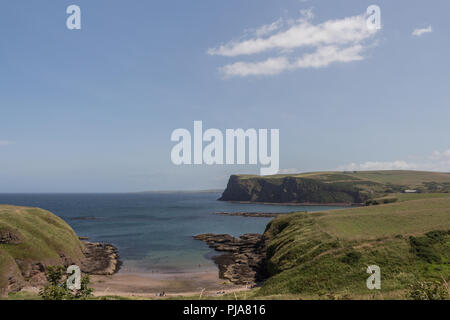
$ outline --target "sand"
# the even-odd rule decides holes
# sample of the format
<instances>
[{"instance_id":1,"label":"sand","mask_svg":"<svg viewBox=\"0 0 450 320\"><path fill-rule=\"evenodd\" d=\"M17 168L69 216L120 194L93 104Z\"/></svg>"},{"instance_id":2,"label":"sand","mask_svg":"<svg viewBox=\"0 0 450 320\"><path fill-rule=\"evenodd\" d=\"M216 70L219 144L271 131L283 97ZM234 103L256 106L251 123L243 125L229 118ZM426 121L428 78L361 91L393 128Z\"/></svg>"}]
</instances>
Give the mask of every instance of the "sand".
<instances>
[{"instance_id":1,"label":"sand","mask_svg":"<svg viewBox=\"0 0 450 320\"><path fill-rule=\"evenodd\" d=\"M91 275L91 286L94 290L94 296L114 296L131 297L154 298L159 298L158 293L165 292L165 297L188 296L194 296L198 295L207 296L219 296L225 293L247 290L247 286L239 286L224 282L224 280L219 279L217 271L206 271L202 272L178 273L126 273L120 272L110 276Z\"/></svg>"}]
</instances>

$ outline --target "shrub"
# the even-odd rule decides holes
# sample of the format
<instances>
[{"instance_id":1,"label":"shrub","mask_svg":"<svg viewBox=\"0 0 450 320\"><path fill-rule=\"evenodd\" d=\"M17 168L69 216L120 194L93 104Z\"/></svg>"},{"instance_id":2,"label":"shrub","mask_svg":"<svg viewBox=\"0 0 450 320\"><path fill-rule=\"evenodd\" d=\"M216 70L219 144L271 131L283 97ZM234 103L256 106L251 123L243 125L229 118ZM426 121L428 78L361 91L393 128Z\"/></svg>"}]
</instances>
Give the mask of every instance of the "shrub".
<instances>
[{"instance_id":1,"label":"shrub","mask_svg":"<svg viewBox=\"0 0 450 320\"><path fill-rule=\"evenodd\" d=\"M441 262L441 258L437 250L432 246L433 240L428 237L416 237L410 236L410 244L414 253L420 258L424 260L429 263L437 262Z\"/></svg>"},{"instance_id":2,"label":"shrub","mask_svg":"<svg viewBox=\"0 0 450 320\"><path fill-rule=\"evenodd\" d=\"M348 264L355 264L360 260L362 255L359 252L355 251L350 251L343 257L341 259L342 262Z\"/></svg>"},{"instance_id":3,"label":"shrub","mask_svg":"<svg viewBox=\"0 0 450 320\"><path fill-rule=\"evenodd\" d=\"M444 280L443 282L435 281L436 282L424 281L417 281L415 284L411 285L410 289L406 297L413 300L445 300L449 298L449 289L448 285Z\"/></svg>"},{"instance_id":4,"label":"shrub","mask_svg":"<svg viewBox=\"0 0 450 320\"><path fill-rule=\"evenodd\" d=\"M65 268L62 266L49 266L47 269L46 277L49 284L41 289L39 292L39 294L43 300L84 300L92 296L93 289L88 288L90 281L89 276L83 276L81 279L81 288L78 290L72 290L67 287L66 281L66 277Z\"/></svg>"},{"instance_id":5,"label":"shrub","mask_svg":"<svg viewBox=\"0 0 450 320\"><path fill-rule=\"evenodd\" d=\"M427 233L426 234L427 238L430 239L431 243L443 243L445 240L445 236L448 234L450 234L450 231L432 231Z\"/></svg>"}]
</instances>

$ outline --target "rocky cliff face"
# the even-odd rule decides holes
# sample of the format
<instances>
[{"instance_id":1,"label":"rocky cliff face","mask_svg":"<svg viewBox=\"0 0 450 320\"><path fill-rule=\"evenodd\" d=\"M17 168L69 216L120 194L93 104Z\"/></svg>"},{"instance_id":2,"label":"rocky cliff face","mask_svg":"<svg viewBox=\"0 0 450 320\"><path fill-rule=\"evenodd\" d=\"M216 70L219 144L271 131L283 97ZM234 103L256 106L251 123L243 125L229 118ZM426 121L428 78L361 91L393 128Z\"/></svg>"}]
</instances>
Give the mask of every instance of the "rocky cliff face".
<instances>
[{"instance_id":1,"label":"rocky cliff face","mask_svg":"<svg viewBox=\"0 0 450 320\"><path fill-rule=\"evenodd\" d=\"M201 234L193 237L196 239L206 242L208 246L223 253L213 257L214 262L219 266L219 278L226 279L233 283L243 285L252 286L266 279L268 275L266 269L266 250L268 239L264 235L258 234L245 234L237 238L231 236L227 234Z\"/></svg>"},{"instance_id":2,"label":"rocky cliff face","mask_svg":"<svg viewBox=\"0 0 450 320\"><path fill-rule=\"evenodd\" d=\"M363 193L358 187L350 183L332 182L323 182L318 180L295 177L290 177L270 178L258 177L244 178L233 174L230 178L226 189L219 200L226 201L243 201L262 202L285 203L315 203L319 204L334 203L361 203L368 199L367 194Z\"/></svg>"},{"instance_id":3,"label":"rocky cliff face","mask_svg":"<svg viewBox=\"0 0 450 320\"><path fill-rule=\"evenodd\" d=\"M49 212L42 209L14 206L0 205L0 297L7 297L8 292L16 292L25 287L40 287L46 283L45 272L49 266L63 266L67 267L74 264L80 266L82 272L90 274L113 274L119 269L120 265L119 257L116 248L108 244L81 242L72 228L60 218Z\"/></svg>"}]
</instances>

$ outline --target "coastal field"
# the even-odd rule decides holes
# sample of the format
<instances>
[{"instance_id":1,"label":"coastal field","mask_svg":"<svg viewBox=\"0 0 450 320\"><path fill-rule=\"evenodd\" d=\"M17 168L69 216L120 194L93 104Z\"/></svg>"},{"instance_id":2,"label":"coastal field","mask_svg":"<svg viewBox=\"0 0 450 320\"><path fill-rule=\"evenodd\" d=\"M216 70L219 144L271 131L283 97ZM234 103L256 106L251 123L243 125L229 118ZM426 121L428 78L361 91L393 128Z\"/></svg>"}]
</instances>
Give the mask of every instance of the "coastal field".
<instances>
[{"instance_id":1,"label":"coastal field","mask_svg":"<svg viewBox=\"0 0 450 320\"><path fill-rule=\"evenodd\" d=\"M323 171L294 174L281 174L266 176L263 179L270 180L276 180L289 177L298 178L308 178L326 181L329 182L338 181L342 182L347 181L356 181L360 180L386 184L391 184L408 186L412 188L417 187L429 182L434 183L450 183L450 173L440 172L401 170L374 170L372 171ZM262 178L260 176L254 175L237 175L242 179Z\"/></svg>"},{"instance_id":2,"label":"coastal field","mask_svg":"<svg viewBox=\"0 0 450 320\"><path fill-rule=\"evenodd\" d=\"M254 286L233 283L232 279L220 278L217 270L199 270L194 273L167 274L150 272L138 274L124 271L113 275L91 275L91 284L94 291L94 299L407 299L414 285L426 283L439 283L446 287L450 279L450 194L445 192L419 193L394 193L374 197L366 206L311 212L295 212L278 214L267 224L263 237L265 241L263 255L265 279ZM12 284L19 286L28 281L27 288L17 293L14 289L9 295L10 299L38 299L37 284L33 286L33 276L37 283L43 275L40 265L67 264L66 258L76 261L82 257L84 246L75 233L64 221L47 211L35 208L8 206L0 206L0 286L11 285L11 278L16 279ZM381 271L381 290L369 290L366 285L367 269L371 265L378 265ZM211 246L223 251L235 249L223 240L227 236L233 245L243 247L250 244L245 238L238 241L232 236L219 234L217 245ZM241 210L233 215L219 215L205 212L205 216L244 222L268 219L243 216ZM241 252L248 256L257 254L248 250ZM243 267L240 255L229 258L239 260ZM163 297L157 295L164 291Z\"/></svg>"},{"instance_id":3,"label":"coastal field","mask_svg":"<svg viewBox=\"0 0 450 320\"><path fill-rule=\"evenodd\" d=\"M68 250L50 250L57 260L46 259L34 245L40 248L55 248L59 238L61 243L73 248L77 243L87 249L86 241L113 244L117 249L122 263L120 271L113 275L93 274L92 268L104 274L105 269L112 270L107 261L110 253L95 255L87 262L80 265L81 269L91 273L91 284L96 295L144 296L148 298L155 298L158 293L165 292L166 297L178 294L200 293L204 290L204 295L214 295L218 292L233 290L240 290L242 286L232 284L218 278L218 268L210 257L217 254L205 244L192 237L197 234L207 232L232 234L236 236L247 232L262 233L271 218L230 216L213 214L217 212L280 212L303 211L306 207L267 206L260 204L234 204L216 201L220 192L200 192L194 193L166 192L162 193L101 194L0 194L0 203L15 204L2 206L3 213L0 217L0 222L5 225L15 226L13 234L27 233L29 228L35 227L36 231L29 237L16 242L9 239L9 233L2 246L12 252L28 245L29 250L22 251L30 263L20 264L15 260L22 261L18 254L13 256L0 249L0 259L17 270L17 276L11 277L2 269L3 283L1 287L16 296L15 291L22 288L36 294L37 289L45 278L44 272L46 267L52 265L64 265L75 260ZM58 235L59 230L53 221L59 221L73 236L73 241L69 241L64 237ZM29 215L28 220L34 219L34 212L41 213L38 217L43 218L29 226L17 211ZM332 206L312 207L311 210L329 210ZM95 263L104 260L106 269ZM66 259L59 258L58 253L62 253ZM35 209L39 205L47 210ZM84 239L79 242L77 235ZM10 278L16 282L10 283Z\"/></svg>"},{"instance_id":4,"label":"coastal field","mask_svg":"<svg viewBox=\"0 0 450 320\"><path fill-rule=\"evenodd\" d=\"M449 290L450 274L450 195L445 193L433 194L396 194L399 202L386 204L313 213L295 213L278 216L268 225L265 234L270 240L267 250L267 265L270 276L261 286L248 291L232 293L213 299L382 299L407 299L414 285L428 283L442 283L444 290ZM368 265L378 265L381 271L381 290L369 290L366 285L366 279L370 276L366 272ZM189 298L198 299L195 295Z\"/></svg>"},{"instance_id":5,"label":"coastal field","mask_svg":"<svg viewBox=\"0 0 450 320\"><path fill-rule=\"evenodd\" d=\"M316 172L296 174L286 174L261 177L252 175L234 175L230 177L227 187L220 200L277 203L339 204L362 204L375 198L383 197L389 194L400 193L410 190L420 193L442 193L450 191L450 174L441 172L410 171L398 170L391 171L354 171Z\"/></svg>"},{"instance_id":6,"label":"coastal field","mask_svg":"<svg viewBox=\"0 0 450 320\"><path fill-rule=\"evenodd\" d=\"M446 194L429 198L416 194L417 201L412 199L397 203L316 213L301 213L279 217L269 224L266 233L272 237L268 249L268 267L272 277L257 291L257 296L284 294L297 294L309 296L332 295L340 297L358 297L375 294L380 298L384 295L394 295L406 292L411 285L420 280L441 281L450 281L450 197ZM381 268L382 280L382 289L373 291L367 289L365 281L368 277L366 270L368 265L377 265Z\"/></svg>"}]
</instances>

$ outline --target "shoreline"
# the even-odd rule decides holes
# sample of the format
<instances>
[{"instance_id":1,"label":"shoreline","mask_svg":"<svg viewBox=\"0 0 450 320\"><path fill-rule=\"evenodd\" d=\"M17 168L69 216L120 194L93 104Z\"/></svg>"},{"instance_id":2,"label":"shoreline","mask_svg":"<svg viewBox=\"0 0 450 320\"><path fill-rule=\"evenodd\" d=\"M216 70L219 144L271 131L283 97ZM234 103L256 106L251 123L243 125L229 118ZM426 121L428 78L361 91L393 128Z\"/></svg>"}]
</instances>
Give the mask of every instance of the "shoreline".
<instances>
[{"instance_id":1,"label":"shoreline","mask_svg":"<svg viewBox=\"0 0 450 320\"><path fill-rule=\"evenodd\" d=\"M86 258L82 264L82 271L90 276L91 282L90 286L94 289L94 296L98 297L107 296L113 296L129 298L156 299L181 296L219 296L230 293L243 291L251 289L248 284L236 283L222 276L220 265L215 264L214 266L199 270L191 269L182 270L178 272L133 270L128 272L127 261L120 260L118 250L113 244L86 241L86 237L80 237L85 247ZM36 289L27 287L24 291L32 291ZM215 255L210 260L215 261Z\"/></svg>"},{"instance_id":2,"label":"shoreline","mask_svg":"<svg viewBox=\"0 0 450 320\"><path fill-rule=\"evenodd\" d=\"M94 296L100 297L105 296L137 297L158 299L167 297L204 295L205 296L219 296L228 293L248 290L247 286L236 285L222 279L220 279L217 271L200 272L169 274L154 274L132 273L127 274L123 273L117 273L113 275L91 275L91 286L94 290Z\"/></svg>"},{"instance_id":3,"label":"shoreline","mask_svg":"<svg viewBox=\"0 0 450 320\"><path fill-rule=\"evenodd\" d=\"M207 296L219 296L223 294L247 290L263 282L267 276L262 264L265 258L265 254L267 241L262 234L244 234L237 238L227 235L201 234L192 238L205 242L216 254L209 258L216 266L202 270L182 270L178 272L129 270L125 266L127 261L120 261L117 250L112 244L102 244L109 246L114 250L114 254L103 258L109 259L109 273L91 273L91 283L95 296L111 296L153 298L202 295ZM287 203L240 201L226 201L232 203L295 206L332 206L345 208L360 205L348 203ZM284 213L242 212L235 213L231 212L214 212L214 214L230 216L257 217L272 218Z\"/></svg>"},{"instance_id":4,"label":"shoreline","mask_svg":"<svg viewBox=\"0 0 450 320\"><path fill-rule=\"evenodd\" d=\"M161 299L165 297L188 296L218 296L228 293L249 290L263 281L266 277L262 264L265 258L266 240L262 234L244 234L237 238L226 235L203 234L194 236L192 238L205 242L216 254L208 259L214 262L215 267L202 270L181 270L177 272L134 270L128 271L125 261L121 261L116 246L109 244L89 243L85 237L80 237L83 242L95 248L97 252L90 258L98 264L100 259L103 267L101 272L87 272L91 278L91 284L95 296L112 296ZM232 203L297 206L328 206L347 207L356 205L348 203L329 203L325 204L313 203L284 203L241 201L226 201ZM213 213L231 216L236 215L247 217L258 217L272 218L284 213L240 212L236 213L222 212Z\"/></svg>"},{"instance_id":5,"label":"shoreline","mask_svg":"<svg viewBox=\"0 0 450 320\"><path fill-rule=\"evenodd\" d=\"M290 214L294 212L279 213L275 213L255 212L215 212L212 214L218 215L233 216L250 217L254 217L271 218L276 217L283 214Z\"/></svg>"},{"instance_id":6,"label":"shoreline","mask_svg":"<svg viewBox=\"0 0 450 320\"><path fill-rule=\"evenodd\" d=\"M231 203L248 204L257 204L270 205L291 206L327 206L348 207L356 207L363 206L363 204L359 203L315 203L305 202L301 203L293 202L268 202L248 201L226 200L217 200Z\"/></svg>"}]
</instances>

